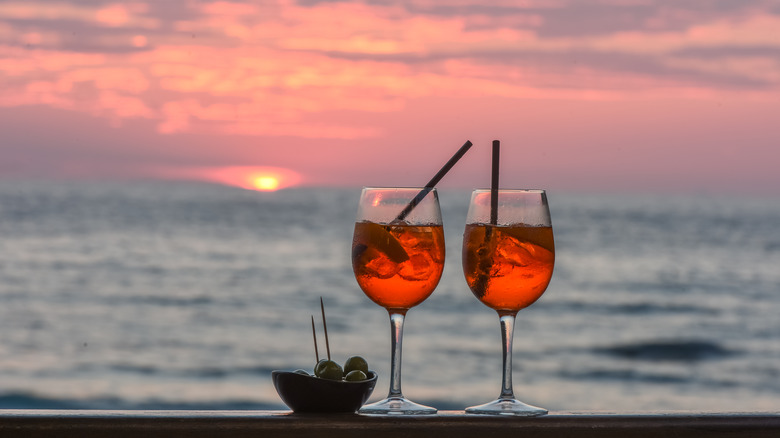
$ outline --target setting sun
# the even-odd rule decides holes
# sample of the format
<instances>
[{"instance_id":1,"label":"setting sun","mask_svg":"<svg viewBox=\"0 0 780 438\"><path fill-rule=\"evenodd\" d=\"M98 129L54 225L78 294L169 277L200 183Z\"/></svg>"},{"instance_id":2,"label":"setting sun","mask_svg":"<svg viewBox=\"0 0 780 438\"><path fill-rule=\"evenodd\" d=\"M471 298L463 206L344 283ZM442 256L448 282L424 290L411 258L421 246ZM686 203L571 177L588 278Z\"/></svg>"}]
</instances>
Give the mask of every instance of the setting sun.
<instances>
[{"instance_id":1,"label":"setting sun","mask_svg":"<svg viewBox=\"0 0 780 438\"><path fill-rule=\"evenodd\" d=\"M253 185L257 190L268 191L273 191L279 188L279 181L275 176L262 175L254 178Z\"/></svg>"},{"instance_id":2,"label":"setting sun","mask_svg":"<svg viewBox=\"0 0 780 438\"><path fill-rule=\"evenodd\" d=\"M228 166L226 167L203 167L181 168L156 168L148 174L163 179L185 180L206 181L256 191L274 191L300 185L304 178L298 173L286 168L263 166Z\"/></svg>"},{"instance_id":3,"label":"setting sun","mask_svg":"<svg viewBox=\"0 0 780 438\"><path fill-rule=\"evenodd\" d=\"M249 190L264 191L273 191L301 184L302 178L297 172L284 168L261 166L263 167L247 166L232 166L207 169L200 170L198 178L222 184L239 187Z\"/></svg>"}]
</instances>

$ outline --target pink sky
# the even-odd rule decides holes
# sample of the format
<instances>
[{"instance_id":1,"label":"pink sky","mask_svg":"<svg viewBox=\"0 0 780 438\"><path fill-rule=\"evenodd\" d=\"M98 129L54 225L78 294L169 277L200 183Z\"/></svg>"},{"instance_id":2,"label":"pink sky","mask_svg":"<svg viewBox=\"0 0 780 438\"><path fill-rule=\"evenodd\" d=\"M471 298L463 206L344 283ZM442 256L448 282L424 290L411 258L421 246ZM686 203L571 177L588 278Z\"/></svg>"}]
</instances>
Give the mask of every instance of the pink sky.
<instances>
[{"instance_id":1,"label":"pink sky","mask_svg":"<svg viewBox=\"0 0 780 438\"><path fill-rule=\"evenodd\" d=\"M213 180L235 185L252 172L271 172L285 185L423 185L467 139L476 144L441 186L488 186L490 141L502 140L502 185L566 191L666 191L780 194L780 5L774 1L549 0L223 1L134 2L5 0L0 7L0 178L160 178Z\"/></svg>"}]
</instances>

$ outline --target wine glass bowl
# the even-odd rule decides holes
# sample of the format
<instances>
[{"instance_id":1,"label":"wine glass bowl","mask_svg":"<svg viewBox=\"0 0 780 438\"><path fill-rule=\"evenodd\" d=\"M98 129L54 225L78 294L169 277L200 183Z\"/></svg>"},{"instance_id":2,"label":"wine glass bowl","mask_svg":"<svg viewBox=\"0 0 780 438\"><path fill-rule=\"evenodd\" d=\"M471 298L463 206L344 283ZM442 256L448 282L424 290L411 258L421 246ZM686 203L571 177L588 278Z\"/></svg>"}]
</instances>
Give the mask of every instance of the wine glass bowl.
<instances>
[{"instance_id":1,"label":"wine glass bowl","mask_svg":"<svg viewBox=\"0 0 780 438\"><path fill-rule=\"evenodd\" d=\"M494 199L490 190L483 189L472 192L463 240L463 269L467 284L478 301L498 312L503 342L503 374L501 394L497 400L483 405L466 408L467 413L531 416L544 415L547 410L519 402L513 395L511 361L512 345L515 317L518 311L531 305L544 293L551 279L555 258L554 239L546 193L542 190L498 190Z\"/></svg>"},{"instance_id":2,"label":"wine glass bowl","mask_svg":"<svg viewBox=\"0 0 780 438\"><path fill-rule=\"evenodd\" d=\"M444 259L443 242L443 230L441 226L418 226L403 224L382 225L371 222L358 222L355 227L353 243L353 265L356 278L360 286L371 300L385 308L408 309L421 303L433 292L441 276Z\"/></svg>"},{"instance_id":3,"label":"wine glass bowl","mask_svg":"<svg viewBox=\"0 0 780 438\"><path fill-rule=\"evenodd\" d=\"M445 255L444 236L437 190L432 188L364 188L361 194L353 237L352 250L353 271L359 286L370 299L388 311L391 323L391 365L390 388L387 399L362 407L360 413L381 414L432 414L437 412L436 408L420 405L410 401L403 396L401 389L401 360L403 325L407 311L422 302L434 291L442 275Z\"/></svg>"}]
</instances>

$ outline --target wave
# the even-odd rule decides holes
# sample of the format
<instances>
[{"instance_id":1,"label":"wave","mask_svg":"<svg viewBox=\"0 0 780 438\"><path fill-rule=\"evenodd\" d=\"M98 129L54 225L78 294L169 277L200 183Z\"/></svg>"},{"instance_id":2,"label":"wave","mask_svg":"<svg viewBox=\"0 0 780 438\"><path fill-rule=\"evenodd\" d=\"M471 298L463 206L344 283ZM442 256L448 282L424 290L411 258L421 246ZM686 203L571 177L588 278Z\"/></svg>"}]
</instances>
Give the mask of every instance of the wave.
<instances>
[{"instance_id":1,"label":"wave","mask_svg":"<svg viewBox=\"0 0 780 438\"><path fill-rule=\"evenodd\" d=\"M579 312L587 311L598 314L613 315L638 314L642 315L649 314L668 314L672 313L691 314L714 315L722 313L719 309L706 307L697 305L666 303L660 304L645 302L613 304L600 302L598 303L590 303L571 300L573 301L564 301L545 303L545 307L549 310L575 310Z\"/></svg>"},{"instance_id":2,"label":"wave","mask_svg":"<svg viewBox=\"0 0 780 438\"><path fill-rule=\"evenodd\" d=\"M141 296L117 297L112 297L105 303L109 305L138 304L165 307L178 307L201 306L213 305L216 301L213 297L204 295L189 297L163 296L139 295Z\"/></svg>"},{"instance_id":3,"label":"wave","mask_svg":"<svg viewBox=\"0 0 780 438\"><path fill-rule=\"evenodd\" d=\"M230 400L199 402L159 400L153 399L138 401L133 401L116 398L99 398L79 399L59 398L23 392L12 392L0 394L0 409L53 409L57 410L86 409L119 410L265 410L284 409L284 405L248 400Z\"/></svg>"},{"instance_id":4,"label":"wave","mask_svg":"<svg viewBox=\"0 0 780 438\"><path fill-rule=\"evenodd\" d=\"M145 375L156 375L174 377L188 377L202 379L218 379L236 375L270 375L272 371L278 368L266 366L255 366L223 368L213 367L182 369L165 368L145 365L119 364L115 364L110 366L113 371Z\"/></svg>"},{"instance_id":5,"label":"wave","mask_svg":"<svg viewBox=\"0 0 780 438\"><path fill-rule=\"evenodd\" d=\"M737 354L737 352L726 348L716 343L705 341L652 341L632 344L598 348L594 350L595 352L632 360L659 361L678 361L682 362L697 361L709 359L718 359Z\"/></svg>"},{"instance_id":6,"label":"wave","mask_svg":"<svg viewBox=\"0 0 780 438\"><path fill-rule=\"evenodd\" d=\"M669 374L651 373L642 372L634 370L620 369L616 370L598 369L599 370L577 371L579 372L565 371L558 374L565 378L579 381L598 380L609 380L626 381L641 382L659 384L678 384L689 383L691 379L686 376L681 376Z\"/></svg>"}]
</instances>

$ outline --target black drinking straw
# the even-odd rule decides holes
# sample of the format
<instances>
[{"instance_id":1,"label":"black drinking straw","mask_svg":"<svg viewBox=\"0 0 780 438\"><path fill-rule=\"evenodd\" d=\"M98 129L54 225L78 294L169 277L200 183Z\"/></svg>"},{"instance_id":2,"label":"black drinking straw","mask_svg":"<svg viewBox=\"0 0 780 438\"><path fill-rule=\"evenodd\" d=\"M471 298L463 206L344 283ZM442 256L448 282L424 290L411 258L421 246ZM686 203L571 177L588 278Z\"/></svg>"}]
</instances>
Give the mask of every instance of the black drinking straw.
<instances>
[{"instance_id":1,"label":"black drinking straw","mask_svg":"<svg viewBox=\"0 0 780 438\"><path fill-rule=\"evenodd\" d=\"M319 363L319 358L317 342L315 324L313 315L311 315L311 320L313 337L316 361L315 363Z\"/></svg>"},{"instance_id":2,"label":"black drinking straw","mask_svg":"<svg viewBox=\"0 0 780 438\"><path fill-rule=\"evenodd\" d=\"M444 176L470 148L473 144L467 140L464 144L437 173L425 186L409 203L399 214L395 219L399 221L404 219L411 211L427 195Z\"/></svg>"},{"instance_id":3,"label":"black drinking straw","mask_svg":"<svg viewBox=\"0 0 780 438\"><path fill-rule=\"evenodd\" d=\"M499 182L499 160L500 144L499 140L493 140L492 145L492 167L491 190L491 198L490 221L490 225L497 225L498 196Z\"/></svg>"},{"instance_id":4,"label":"black drinking straw","mask_svg":"<svg viewBox=\"0 0 780 438\"><path fill-rule=\"evenodd\" d=\"M331 357L329 348L329 344L327 328L325 316L324 305L322 297L320 297L321 301L321 309L323 321L324 333L325 333L326 347L328 360L331 360Z\"/></svg>"},{"instance_id":5,"label":"black drinking straw","mask_svg":"<svg viewBox=\"0 0 780 438\"><path fill-rule=\"evenodd\" d=\"M490 225L497 226L498 199L499 177L499 161L500 143L497 139L492 142L492 161L490 203ZM486 273L480 271L477 276L473 289L475 294L481 297L485 295L489 279ZM490 245L493 228L486 226L484 238L484 245Z\"/></svg>"}]
</instances>

